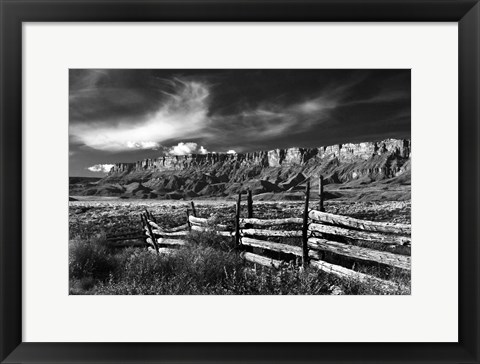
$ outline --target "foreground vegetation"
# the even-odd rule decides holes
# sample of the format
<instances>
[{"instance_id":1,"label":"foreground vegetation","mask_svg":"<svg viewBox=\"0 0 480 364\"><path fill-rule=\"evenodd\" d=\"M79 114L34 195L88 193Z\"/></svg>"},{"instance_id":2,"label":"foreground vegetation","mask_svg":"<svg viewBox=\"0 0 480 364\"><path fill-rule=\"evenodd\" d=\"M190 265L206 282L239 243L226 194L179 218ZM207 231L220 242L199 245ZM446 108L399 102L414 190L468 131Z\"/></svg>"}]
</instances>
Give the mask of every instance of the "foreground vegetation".
<instances>
[{"instance_id":1,"label":"foreground vegetation","mask_svg":"<svg viewBox=\"0 0 480 364\"><path fill-rule=\"evenodd\" d=\"M192 232L187 239L189 243L187 247L178 250L178 254L167 256L154 254L142 248L113 249L106 245L104 236L100 234L89 238L84 236L71 239L69 249L70 294L131 295L233 294L266 295L299 294L303 295L360 294L409 294L409 276L393 270L387 272L383 270L381 275L401 284L402 288L395 292L386 292L374 284L341 279L329 274L312 269L303 270L296 266L287 264L280 270L246 265L238 253L232 248L231 241L213 234Z\"/></svg>"}]
</instances>

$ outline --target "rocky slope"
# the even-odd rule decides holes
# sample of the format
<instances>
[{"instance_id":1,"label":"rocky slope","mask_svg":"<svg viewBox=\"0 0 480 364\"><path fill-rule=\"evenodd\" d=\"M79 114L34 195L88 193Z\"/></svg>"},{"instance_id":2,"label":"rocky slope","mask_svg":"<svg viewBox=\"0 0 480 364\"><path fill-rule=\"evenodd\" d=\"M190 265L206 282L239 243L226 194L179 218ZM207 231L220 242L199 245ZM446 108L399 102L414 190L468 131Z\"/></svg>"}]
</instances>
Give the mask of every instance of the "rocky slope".
<instances>
[{"instance_id":1,"label":"rocky slope","mask_svg":"<svg viewBox=\"0 0 480 364\"><path fill-rule=\"evenodd\" d=\"M114 166L108 175L97 183L92 183L82 191L81 195L104 195L140 198L169 198L174 199L204 197L225 197L250 189L255 195L267 193L281 193L288 195L302 188L306 179L310 177L314 188L318 183L318 176L322 173L327 184L342 184L347 187L373 184L377 182L385 183L410 184L411 142L406 139L388 139L384 141L337 145L315 148L292 148L241 154L197 154L181 156L163 156L156 159L148 159L132 163L119 163Z\"/></svg>"}]
</instances>

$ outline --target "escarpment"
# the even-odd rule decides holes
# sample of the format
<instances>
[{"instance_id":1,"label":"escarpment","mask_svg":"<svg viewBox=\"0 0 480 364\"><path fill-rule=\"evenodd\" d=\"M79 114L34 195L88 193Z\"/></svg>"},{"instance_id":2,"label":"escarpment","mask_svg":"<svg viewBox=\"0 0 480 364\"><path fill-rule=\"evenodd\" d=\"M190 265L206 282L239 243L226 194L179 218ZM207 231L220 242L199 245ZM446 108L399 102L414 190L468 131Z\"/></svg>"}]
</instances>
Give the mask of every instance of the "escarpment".
<instances>
[{"instance_id":1,"label":"escarpment","mask_svg":"<svg viewBox=\"0 0 480 364\"><path fill-rule=\"evenodd\" d=\"M83 193L87 195L125 195L129 197L152 198L175 198L216 197L228 196L249 189L255 194L266 193L293 192L300 189L309 176L314 184L319 174L323 175L327 184L357 183L362 184L398 178L403 175L402 183L410 183L411 144L409 139L387 139L383 141L329 145L316 148L293 148L233 154L221 153L195 154L176 156L167 155L152 159L147 159L131 163L118 163L114 165L108 175Z\"/></svg>"}]
</instances>

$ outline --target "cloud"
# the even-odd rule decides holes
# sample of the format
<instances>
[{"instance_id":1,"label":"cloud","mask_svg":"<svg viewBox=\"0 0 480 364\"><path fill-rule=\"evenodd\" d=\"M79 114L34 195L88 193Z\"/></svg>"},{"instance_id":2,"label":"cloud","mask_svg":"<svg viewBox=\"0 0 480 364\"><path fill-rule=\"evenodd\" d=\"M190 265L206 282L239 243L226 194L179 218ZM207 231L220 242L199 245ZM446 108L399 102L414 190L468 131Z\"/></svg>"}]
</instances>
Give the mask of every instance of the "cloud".
<instances>
[{"instance_id":1,"label":"cloud","mask_svg":"<svg viewBox=\"0 0 480 364\"><path fill-rule=\"evenodd\" d=\"M339 99L322 95L318 97L304 100L305 101L292 105L291 111L296 112L300 114L315 114L323 112L329 109L333 109L337 107L340 103Z\"/></svg>"},{"instance_id":2,"label":"cloud","mask_svg":"<svg viewBox=\"0 0 480 364\"><path fill-rule=\"evenodd\" d=\"M198 154L206 154L208 153L207 149L206 149L202 146L199 147L197 143L191 142L181 142L177 144L179 145L174 146L169 149L167 153L170 155L177 155Z\"/></svg>"},{"instance_id":3,"label":"cloud","mask_svg":"<svg viewBox=\"0 0 480 364\"><path fill-rule=\"evenodd\" d=\"M131 117L126 117L115 122L108 123L103 120L94 120L84 123L74 123L70 128L70 134L74 142L85 145L96 150L115 152L126 151L134 149L158 149L161 143L167 140L202 136L202 130L208 121L208 100L210 93L207 85L198 81L183 81L179 79L174 79L169 86L172 90L159 90L162 95L156 111L149 113L138 120Z\"/></svg>"},{"instance_id":4,"label":"cloud","mask_svg":"<svg viewBox=\"0 0 480 364\"><path fill-rule=\"evenodd\" d=\"M396 101L403 100L407 100L410 98L410 94L403 90L396 90L392 91L386 90L378 94L365 99L361 99L345 103L345 105L360 104L366 104L379 103Z\"/></svg>"},{"instance_id":5,"label":"cloud","mask_svg":"<svg viewBox=\"0 0 480 364\"><path fill-rule=\"evenodd\" d=\"M235 150L229 150L228 149L227 154L236 154Z\"/></svg>"},{"instance_id":6,"label":"cloud","mask_svg":"<svg viewBox=\"0 0 480 364\"><path fill-rule=\"evenodd\" d=\"M70 70L70 144L79 155L72 158L72 165L81 163L88 154L88 160L81 165L80 169L100 161L113 160L111 154L115 153L118 160L131 161L165 154L174 155L230 151L238 153L294 146L315 146L359 140L369 140L374 133L385 136L410 135L410 71L406 70L140 70L79 70L78 74ZM405 118L392 119L399 112L404 112Z\"/></svg>"},{"instance_id":7,"label":"cloud","mask_svg":"<svg viewBox=\"0 0 480 364\"><path fill-rule=\"evenodd\" d=\"M309 97L305 95L301 100L270 100L267 95L265 100L258 100L255 105L246 105L223 115L216 114L210 110L212 84L201 79L174 77L167 79L159 79L157 108L153 111L137 117L121 115L113 121L106 122L100 118L94 119L84 123L73 123L70 128L70 134L74 143L82 144L99 151L116 152L139 150L159 150L162 144L175 140L194 138L203 142L211 149L233 147L237 150L239 142L247 140L252 143L274 139L289 133L297 134L312 126L328 119L331 110L335 109L339 103L340 95L345 92L336 85L335 89L324 88ZM108 94L112 89L101 85L109 76L102 73L96 73L81 80L82 85L89 91L99 88ZM174 154L207 153L205 148L193 151L177 147L178 151L170 152ZM137 91L129 88L126 95L122 93L121 103L127 103ZM113 108L118 108L118 98L113 94L108 97ZM216 92L217 97L221 96L223 92ZM237 100L233 99L233 104L238 104ZM71 99L71 104L76 99ZM238 135L242 135L241 141Z\"/></svg>"},{"instance_id":8,"label":"cloud","mask_svg":"<svg viewBox=\"0 0 480 364\"><path fill-rule=\"evenodd\" d=\"M114 164L97 164L87 168L89 171L93 172L97 172L108 173L114 166Z\"/></svg>"},{"instance_id":9,"label":"cloud","mask_svg":"<svg viewBox=\"0 0 480 364\"><path fill-rule=\"evenodd\" d=\"M286 136L294 136L311 129L314 127L318 129L326 122L330 120L333 111L340 105L341 101L339 97L321 94L292 103L287 104L281 103L260 103L256 109L244 111L237 114L218 116L212 116L207 135L221 135L220 139L225 148L231 148L243 152L242 144L247 143L261 145Z\"/></svg>"},{"instance_id":10,"label":"cloud","mask_svg":"<svg viewBox=\"0 0 480 364\"><path fill-rule=\"evenodd\" d=\"M161 147L160 143L152 141L127 141L126 143L126 147L130 149L151 150L157 150Z\"/></svg>"},{"instance_id":11,"label":"cloud","mask_svg":"<svg viewBox=\"0 0 480 364\"><path fill-rule=\"evenodd\" d=\"M86 72L83 70L71 69L70 74L69 85L71 90L90 90L95 89L101 80L108 77L108 70L96 69L90 69Z\"/></svg>"}]
</instances>

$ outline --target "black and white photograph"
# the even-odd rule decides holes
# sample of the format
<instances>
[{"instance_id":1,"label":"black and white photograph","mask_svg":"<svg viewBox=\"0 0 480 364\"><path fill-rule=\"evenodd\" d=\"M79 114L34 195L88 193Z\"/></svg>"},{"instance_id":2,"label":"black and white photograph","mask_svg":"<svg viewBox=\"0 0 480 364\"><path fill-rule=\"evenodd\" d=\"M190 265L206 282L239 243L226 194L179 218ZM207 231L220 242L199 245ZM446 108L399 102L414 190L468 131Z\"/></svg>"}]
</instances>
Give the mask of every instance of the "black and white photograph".
<instances>
[{"instance_id":1,"label":"black and white photograph","mask_svg":"<svg viewBox=\"0 0 480 364\"><path fill-rule=\"evenodd\" d=\"M411 295L411 69L69 69L69 295Z\"/></svg>"}]
</instances>

